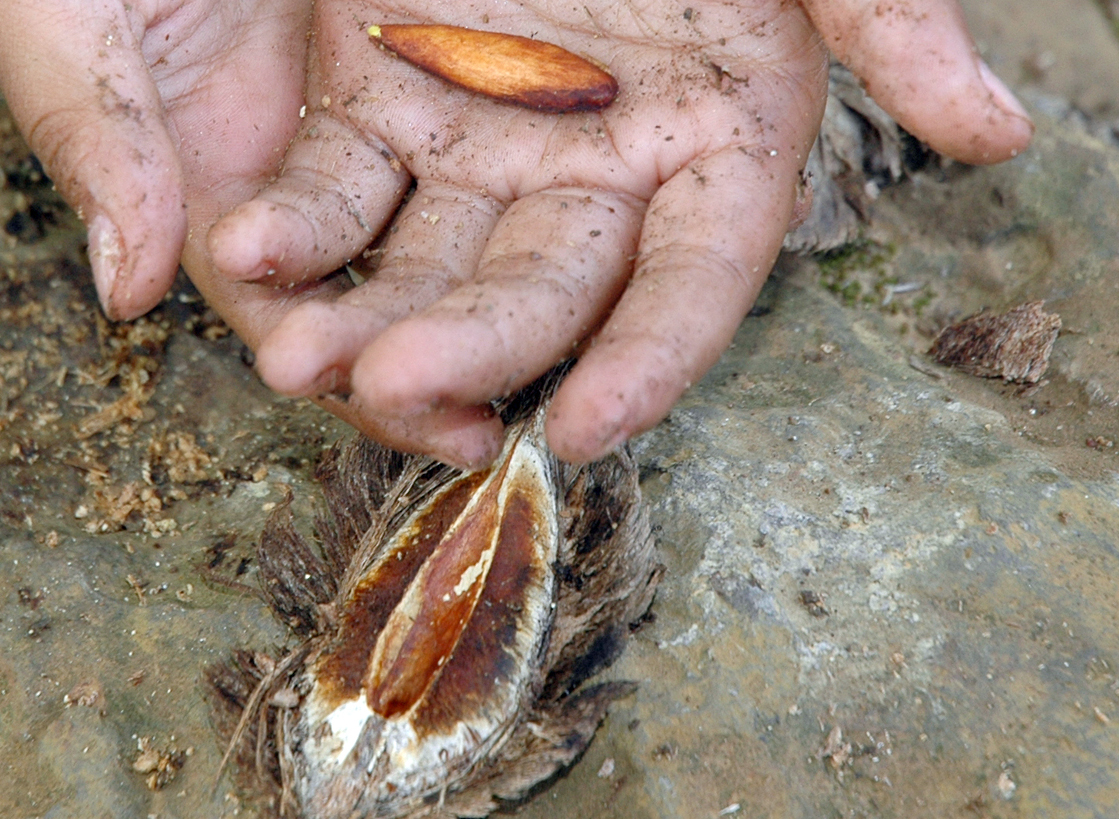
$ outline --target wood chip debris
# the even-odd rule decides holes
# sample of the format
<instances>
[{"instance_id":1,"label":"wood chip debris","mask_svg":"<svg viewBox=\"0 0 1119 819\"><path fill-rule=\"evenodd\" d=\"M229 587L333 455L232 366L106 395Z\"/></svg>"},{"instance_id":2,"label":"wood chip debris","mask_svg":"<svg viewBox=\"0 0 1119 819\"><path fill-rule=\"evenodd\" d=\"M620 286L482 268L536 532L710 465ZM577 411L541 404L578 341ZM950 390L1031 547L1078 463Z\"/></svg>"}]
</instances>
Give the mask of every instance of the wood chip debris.
<instances>
[{"instance_id":1,"label":"wood chip debris","mask_svg":"<svg viewBox=\"0 0 1119 819\"><path fill-rule=\"evenodd\" d=\"M936 338L929 352L938 363L954 367L972 375L1030 384L1035 384L1041 379L1048 366L1053 344L1061 327L1061 320L1057 314L1043 312L1043 301L1032 301L1018 306L1002 314L995 314L984 311L944 328Z\"/></svg>"},{"instance_id":2,"label":"wood chip debris","mask_svg":"<svg viewBox=\"0 0 1119 819\"><path fill-rule=\"evenodd\" d=\"M1004 800L1009 800L1013 795L1017 786L1011 777L1009 772L1004 770L1000 774L996 786L1000 796Z\"/></svg>"},{"instance_id":3,"label":"wood chip debris","mask_svg":"<svg viewBox=\"0 0 1119 819\"><path fill-rule=\"evenodd\" d=\"M200 446L192 433L169 431L153 436L148 447L148 474L157 473L173 483L197 483L217 478L217 471L213 468L214 459Z\"/></svg>"},{"instance_id":4,"label":"wood chip debris","mask_svg":"<svg viewBox=\"0 0 1119 819\"><path fill-rule=\"evenodd\" d=\"M157 490L138 481L131 481L119 486L96 487L91 496L92 506L84 504L75 509L74 516L80 519L89 518L84 527L89 533L103 533L119 531L125 528L130 517L135 514L143 521L145 531L157 531L176 528L165 522L173 519L155 517L164 509L164 504Z\"/></svg>"},{"instance_id":5,"label":"wood chip debris","mask_svg":"<svg viewBox=\"0 0 1119 819\"><path fill-rule=\"evenodd\" d=\"M63 698L64 705L68 707L75 706L95 708L104 714L104 705L105 701L104 694L100 681L96 679L89 679L76 684Z\"/></svg>"},{"instance_id":6,"label":"wood chip debris","mask_svg":"<svg viewBox=\"0 0 1119 819\"><path fill-rule=\"evenodd\" d=\"M193 754L193 747L183 750L173 747L160 749L154 746L153 740L147 737L143 737L138 740L139 753L132 765L133 770L141 774L147 774L146 785L152 791L160 790L175 778L176 774L183 766L187 758Z\"/></svg>"},{"instance_id":7,"label":"wood chip debris","mask_svg":"<svg viewBox=\"0 0 1119 819\"><path fill-rule=\"evenodd\" d=\"M840 769L851 757L853 748L850 742L844 742L841 726L835 725L829 733L824 746L818 754L819 760L828 759L834 769Z\"/></svg>"},{"instance_id":8,"label":"wood chip debris","mask_svg":"<svg viewBox=\"0 0 1119 819\"><path fill-rule=\"evenodd\" d=\"M124 420L139 421L144 417L144 401L132 394L127 394L101 409L82 419L76 427L75 434L78 440L83 440L110 429L116 426Z\"/></svg>"},{"instance_id":9,"label":"wood chip debris","mask_svg":"<svg viewBox=\"0 0 1119 819\"><path fill-rule=\"evenodd\" d=\"M811 616L818 618L827 617L829 613L824 604L824 596L819 593L812 590L803 590L799 592L799 600L801 604Z\"/></svg>"}]
</instances>

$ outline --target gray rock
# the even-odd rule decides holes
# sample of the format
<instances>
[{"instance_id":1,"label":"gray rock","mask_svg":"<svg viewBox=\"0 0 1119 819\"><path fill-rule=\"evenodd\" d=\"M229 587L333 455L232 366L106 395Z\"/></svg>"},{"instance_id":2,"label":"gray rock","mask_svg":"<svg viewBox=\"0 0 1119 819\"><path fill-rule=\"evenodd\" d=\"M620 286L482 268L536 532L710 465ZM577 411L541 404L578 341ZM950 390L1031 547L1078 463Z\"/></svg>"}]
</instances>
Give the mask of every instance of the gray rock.
<instances>
[{"instance_id":1,"label":"gray rock","mask_svg":"<svg viewBox=\"0 0 1119 819\"><path fill-rule=\"evenodd\" d=\"M786 258L724 358L659 427L635 443L667 571L654 606L655 620L637 633L610 676L640 682L638 693L618 703L581 762L518 814L529 817L1012 817L1075 819L1111 815L1119 782L1117 598L1119 510L1119 157L1112 146L1040 116L1035 146L1010 164L990 169L937 168L883 192L855 249L820 260ZM281 645L287 636L241 583L253 583L252 549L267 511L291 484L305 512L310 462L343 429L308 405L277 400L253 382L232 341L206 342L181 328L196 315L185 298L159 308L174 332L165 347L145 354L158 365L146 416L90 438L75 439L75 423L121 396L119 388L77 379L103 365L92 294L60 269L52 276L12 271L2 302L14 318L0 329L5 380L0 398L0 527L0 815L253 816L226 781L212 789L219 758L199 683L201 668L238 645ZM1046 380L1027 390L938 368L923 355L939 326L985 307L999 310L1040 298L1064 323ZM145 482L150 441L166 432L190 432L213 460L205 479L180 484L153 477L164 506L150 515L129 516L119 531L90 532L80 511L100 489ZM140 738L195 749L174 781L152 793L131 764ZM63 694L93 674L105 689L105 714L62 706Z\"/></svg>"},{"instance_id":2,"label":"gray rock","mask_svg":"<svg viewBox=\"0 0 1119 819\"><path fill-rule=\"evenodd\" d=\"M1104 816L1113 803L1119 761L1115 576L1119 576L1119 455L1106 442L1119 436L1114 400L1119 348L1119 245L1116 153L1089 138L1043 123L1033 150L1006 166L921 177L884 195L868 233L878 261L853 265L846 280L865 283L853 305L820 287L821 265L788 257L762 295L763 316L748 319L720 363L637 448L668 569L655 606L656 622L639 633L613 674L642 683L634 698L616 707L581 765L523 813L527 816L695 817L726 815L796 817ZM1076 331L1059 338L1048 382L1029 392L938 368L922 355L937 320L988 305L1000 308L1040 297ZM899 280L922 284L882 304Z\"/></svg>"}]
</instances>

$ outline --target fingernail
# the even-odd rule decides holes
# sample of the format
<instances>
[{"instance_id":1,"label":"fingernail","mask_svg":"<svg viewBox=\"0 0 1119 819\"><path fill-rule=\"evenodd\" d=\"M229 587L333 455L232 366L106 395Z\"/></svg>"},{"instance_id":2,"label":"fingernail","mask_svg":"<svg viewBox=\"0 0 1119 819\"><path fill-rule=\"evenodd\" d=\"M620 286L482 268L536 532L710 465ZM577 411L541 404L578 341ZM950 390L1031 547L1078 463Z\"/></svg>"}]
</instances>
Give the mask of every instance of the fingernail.
<instances>
[{"instance_id":1,"label":"fingernail","mask_svg":"<svg viewBox=\"0 0 1119 819\"><path fill-rule=\"evenodd\" d=\"M994 103L1007 114L1020 118L1032 123L1030 116L1026 110L1009 89L994 73L981 58L978 62L978 68L981 80L988 90Z\"/></svg>"},{"instance_id":2,"label":"fingernail","mask_svg":"<svg viewBox=\"0 0 1119 819\"><path fill-rule=\"evenodd\" d=\"M308 395L322 396L349 392L349 381L348 374L340 368L335 366L329 366L319 374L304 393Z\"/></svg>"},{"instance_id":3,"label":"fingernail","mask_svg":"<svg viewBox=\"0 0 1119 819\"><path fill-rule=\"evenodd\" d=\"M120 233L112 222L106 217L100 214L93 217L88 227L88 255L99 300L105 313L112 316L112 293L120 272L123 250Z\"/></svg>"},{"instance_id":4,"label":"fingernail","mask_svg":"<svg viewBox=\"0 0 1119 819\"><path fill-rule=\"evenodd\" d=\"M603 457L613 451L618 447L625 443L629 436L628 432L625 428L619 427L607 433L601 439L600 448L601 454L597 457Z\"/></svg>"},{"instance_id":5,"label":"fingernail","mask_svg":"<svg viewBox=\"0 0 1119 819\"><path fill-rule=\"evenodd\" d=\"M437 458L447 464L469 472L487 467L500 455L504 441L504 428L498 419L487 419L478 417L477 408L468 408L450 414L458 418L448 417L442 420L448 425L432 435L429 441L436 453Z\"/></svg>"},{"instance_id":6,"label":"fingernail","mask_svg":"<svg viewBox=\"0 0 1119 819\"><path fill-rule=\"evenodd\" d=\"M488 435L470 436L474 440L461 438L453 442L452 447L453 451L447 452L448 458L445 462L465 471L473 471L487 467L495 461L501 450L501 441Z\"/></svg>"}]
</instances>

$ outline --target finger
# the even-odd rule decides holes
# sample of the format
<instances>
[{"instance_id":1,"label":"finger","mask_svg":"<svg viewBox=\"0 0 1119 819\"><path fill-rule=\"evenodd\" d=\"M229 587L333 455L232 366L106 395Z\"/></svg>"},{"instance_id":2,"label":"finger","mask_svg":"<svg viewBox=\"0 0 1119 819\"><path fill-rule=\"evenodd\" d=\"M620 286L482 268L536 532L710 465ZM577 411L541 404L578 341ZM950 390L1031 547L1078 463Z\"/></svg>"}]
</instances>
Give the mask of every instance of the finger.
<instances>
[{"instance_id":1,"label":"finger","mask_svg":"<svg viewBox=\"0 0 1119 819\"><path fill-rule=\"evenodd\" d=\"M712 365L731 340L776 259L793 208L797 175L808 145L766 149L751 151L736 146L724 149L679 171L656 193L646 216L634 277L601 332L560 387L549 410L545 431L551 447L562 460L585 462L603 456L622 441L660 421L684 391Z\"/></svg>"},{"instance_id":2,"label":"finger","mask_svg":"<svg viewBox=\"0 0 1119 819\"><path fill-rule=\"evenodd\" d=\"M459 469L474 470L488 466L500 453L503 437L503 424L489 405L438 410L404 418L376 416L362 405L359 397L353 396L348 401L332 396L316 398L317 403L364 434L393 449L427 455Z\"/></svg>"},{"instance_id":3,"label":"finger","mask_svg":"<svg viewBox=\"0 0 1119 819\"><path fill-rule=\"evenodd\" d=\"M248 346L255 349L266 334L292 306L310 298L335 298L342 290L342 276L320 280L314 288L277 289L228 280L217 273L207 246L207 234L219 217L238 204L249 200L278 175L283 154L298 132L307 74L307 37L311 23L311 0L250 0L221 6L235 13L231 20L211 13L217 0L192 0L182 11L207 25L196 25L173 16L177 30L168 41L160 28L153 30L153 71L163 95L168 116L179 139L179 155L184 169L188 226L181 264L205 299ZM199 72L183 70L184 63L201 67Z\"/></svg>"},{"instance_id":4,"label":"finger","mask_svg":"<svg viewBox=\"0 0 1119 819\"><path fill-rule=\"evenodd\" d=\"M420 312L464 282L475 272L486 242L504 208L498 202L482 194L469 193L443 183L423 183L394 221L380 261L369 279L337 301L310 301L291 311L265 341L258 352L257 365L261 376L272 388L284 394L310 396L325 392L348 392L352 367L361 351L390 324Z\"/></svg>"},{"instance_id":5,"label":"finger","mask_svg":"<svg viewBox=\"0 0 1119 819\"><path fill-rule=\"evenodd\" d=\"M89 257L99 298L109 317L130 319L145 312L161 300L174 278L186 231L182 175L174 144L168 132L160 99L142 54L140 40L145 22L125 12L121 3L104 0L82 4L80 23L60 25L78 13L73 3L56 0L8 0L0 14L0 80L14 117L55 184L89 229Z\"/></svg>"},{"instance_id":6,"label":"finger","mask_svg":"<svg viewBox=\"0 0 1119 819\"><path fill-rule=\"evenodd\" d=\"M906 129L938 151L968 163L993 163L1008 159L1026 148L1034 130L1027 112L978 55L956 0L913 0L895 3L869 3L864 0L803 0L812 19L835 56L863 80L870 95Z\"/></svg>"},{"instance_id":7,"label":"finger","mask_svg":"<svg viewBox=\"0 0 1119 819\"><path fill-rule=\"evenodd\" d=\"M350 124L336 118L329 110L321 109L311 115L288 151L280 178L252 200L233 209L212 228L207 239L216 266L229 280L266 282L276 287L312 281L332 272L368 245L387 223L409 184L409 177L387 147L376 138L360 135Z\"/></svg>"},{"instance_id":8,"label":"finger","mask_svg":"<svg viewBox=\"0 0 1119 819\"><path fill-rule=\"evenodd\" d=\"M365 406L380 415L405 417L439 408L481 404L527 384L559 360L573 355L576 344L597 328L619 296L629 272L640 229L643 204L627 195L577 189L557 189L531 195L514 202L497 226L482 257L475 283L460 288L425 312L390 327L363 352L354 366L353 387Z\"/></svg>"}]
</instances>

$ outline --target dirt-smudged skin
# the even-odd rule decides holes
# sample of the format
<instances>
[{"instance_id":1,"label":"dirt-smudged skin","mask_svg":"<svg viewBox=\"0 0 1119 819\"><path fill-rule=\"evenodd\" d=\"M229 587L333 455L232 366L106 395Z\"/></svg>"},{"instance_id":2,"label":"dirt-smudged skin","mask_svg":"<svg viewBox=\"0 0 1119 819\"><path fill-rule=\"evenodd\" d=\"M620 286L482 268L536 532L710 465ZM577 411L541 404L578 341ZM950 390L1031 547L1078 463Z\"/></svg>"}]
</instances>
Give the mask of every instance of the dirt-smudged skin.
<instances>
[{"instance_id":1,"label":"dirt-smudged skin","mask_svg":"<svg viewBox=\"0 0 1119 819\"><path fill-rule=\"evenodd\" d=\"M598 110L610 105L619 90L616 80L604 69L556 45L514 35L476 30L446 25L382 25L369 27L368 32L372 39L407 61L451 83L491 98L538 110L557 113Z\"/></svg>"},{"instance_id":2,"label":"dirt-smudged skin","mask_svg":"<svg viewBox=\"0 0 1119 819\"><path fill-rule=\"evenodd\" d=\"M315 527L326 536L316 550L296 533L288 505L277 511L261 540L259 557L267 597L276 612L306 638L280 661L246 651L209 672L218 727L234 744L244 786L269 796L275 815L307 818L486 815L502 800L516 799L574 759L587 745L611 701L633 690L626 682L579 686L620 652L631 626L647 611L660 575L631 460L624 451L582 469L557 463L542 442L543 409L536 407L512 425L499 462L483 472L462 474L424 459L399 457L364 439L332 452L321 471L330 514Z\"/></svg>"}]
</instances>

